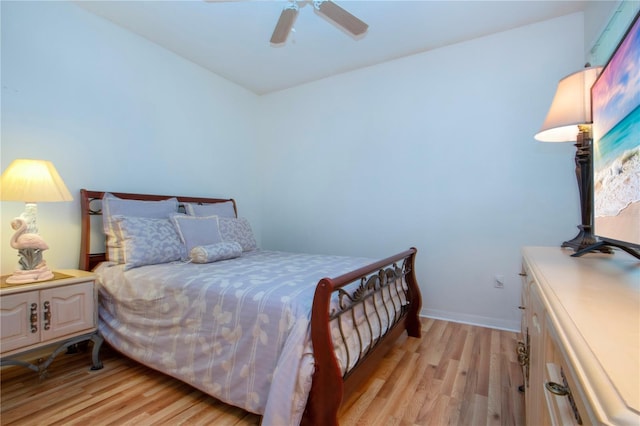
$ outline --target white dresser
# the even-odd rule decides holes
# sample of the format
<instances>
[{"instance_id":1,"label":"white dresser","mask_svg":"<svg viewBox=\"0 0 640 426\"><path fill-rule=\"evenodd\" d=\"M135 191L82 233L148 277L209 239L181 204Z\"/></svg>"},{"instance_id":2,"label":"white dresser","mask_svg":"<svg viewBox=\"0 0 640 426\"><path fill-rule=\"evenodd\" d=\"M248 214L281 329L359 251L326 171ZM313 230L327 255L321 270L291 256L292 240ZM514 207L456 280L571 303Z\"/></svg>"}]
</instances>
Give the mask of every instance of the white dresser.
<instances>
[{"instance_id":1,"label":"white dresser","mask_svg":"<svg viewBox=\"0 0 640 426\"><path fill-rule=\"evenodd\" d=\"M548 247L527 247L523 249L522 340L518 351L525 376L525 400L527 424L531 426L546 425L598 424L615 425L640 425L640 261L620 251L614 255L588 254L578 258L571 257L572 250Z\"/></svg>"}]
</instances>

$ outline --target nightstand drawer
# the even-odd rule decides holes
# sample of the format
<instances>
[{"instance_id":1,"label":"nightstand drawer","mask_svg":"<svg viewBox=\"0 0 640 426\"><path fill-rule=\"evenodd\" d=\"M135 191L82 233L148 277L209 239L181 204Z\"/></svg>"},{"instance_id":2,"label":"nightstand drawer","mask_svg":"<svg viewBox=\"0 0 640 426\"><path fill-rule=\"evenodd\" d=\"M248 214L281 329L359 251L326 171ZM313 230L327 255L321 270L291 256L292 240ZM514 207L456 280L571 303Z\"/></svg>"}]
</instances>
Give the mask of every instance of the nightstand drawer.
<instances>
[{"instance_id":1,"label":"nightstand drawer","mask_svg":"<svg viewBox=\"0 0 640 426\"><path fill-rule=\"evenodd\" d=\"M40 324L38 320L39 302L39 292L28 292L3 296L0 300L0 325L1 331L0 346L1 352L8 352L18 348L26 347L40 342Z\"/></svg>"}]
</instances>

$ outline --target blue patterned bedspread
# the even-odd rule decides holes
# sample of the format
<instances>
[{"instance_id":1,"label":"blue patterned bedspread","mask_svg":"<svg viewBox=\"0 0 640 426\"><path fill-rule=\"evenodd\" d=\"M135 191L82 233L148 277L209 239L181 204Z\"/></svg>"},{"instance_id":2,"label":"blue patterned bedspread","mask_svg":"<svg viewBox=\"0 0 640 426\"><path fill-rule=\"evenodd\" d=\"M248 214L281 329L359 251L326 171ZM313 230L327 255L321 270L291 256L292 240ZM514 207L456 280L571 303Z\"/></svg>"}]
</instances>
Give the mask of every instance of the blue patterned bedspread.
<instances>
[{"instance_id":1,"label":"blue patterned bedspread","mask_svg":"<svg viewBox=\"0 0 640 426\"><path fill-rule=\"evenodd\" d=\"M175 263L139 267L124 272L121 265L104 263L97 268L100 286L99 328L105 339L115 348L139 362L177 378L225 402L262 415L264 425L299 424L310 387L313 364L309 340L309 318L315 287L322 277L335 277L373 262L372 259L319 255L310 255L258 250L244 253L240 258L207 264Z\"/></svg>"}]
</instances>

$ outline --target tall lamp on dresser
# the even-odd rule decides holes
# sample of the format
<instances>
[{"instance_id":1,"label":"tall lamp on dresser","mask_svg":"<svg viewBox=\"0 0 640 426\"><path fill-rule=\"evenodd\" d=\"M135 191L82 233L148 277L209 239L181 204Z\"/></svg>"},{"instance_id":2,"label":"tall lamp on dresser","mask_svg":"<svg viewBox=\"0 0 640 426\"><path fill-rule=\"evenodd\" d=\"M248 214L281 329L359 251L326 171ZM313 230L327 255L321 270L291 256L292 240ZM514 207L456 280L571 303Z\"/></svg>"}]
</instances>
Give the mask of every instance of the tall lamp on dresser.
<instances>
[{"instance_id":1,"label":"tall lamp on dresser","mask_svg":"<svg viewBox=\"0 0 640 426\"><path fill-rule=\"evenodd\" d=\"M587 67L560 80L553 100L545 120L539 132L535 135L535 139L542 142L576 142L575 169L580 198L581 222L577 236L572 239L562 243L562 247L568 247L576 251L592 246L596 243L593 231L593 222L592 163L591 106L590 89L603 67L591 67ZM600 251L610 253L610 249L603 246Z\"/></svg>"}]
</instances>

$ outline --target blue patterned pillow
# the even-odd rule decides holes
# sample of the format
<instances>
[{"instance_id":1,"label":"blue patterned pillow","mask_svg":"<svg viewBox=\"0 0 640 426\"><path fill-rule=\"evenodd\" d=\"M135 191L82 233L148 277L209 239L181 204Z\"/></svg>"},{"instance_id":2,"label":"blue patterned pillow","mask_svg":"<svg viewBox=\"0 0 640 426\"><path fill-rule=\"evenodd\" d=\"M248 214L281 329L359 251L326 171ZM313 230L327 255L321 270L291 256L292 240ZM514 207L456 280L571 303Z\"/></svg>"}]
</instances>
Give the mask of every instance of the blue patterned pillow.
<instances>
[{"instance_id":1,"label":"blue patterned pillow","mask_svg":"<svg viewBox=\"0 0 640 426\"><path fill-rule=\"evenodd\" d=\"M221 217L236 218L236 214L232 200L227 202L206 204L188 203L184 203L186 213L191 216L198 216L202 217L215 215Z\"/></svg>"},{"instance_id":2,"label":"blue patterned pillow","mask_svg":"<svg viewBox=\"0 0 640 426\"><path fill-rule=\"evenodd\" d=\"M114 216L136 217L159 218L167 218L178 211L178 200L175 198L159 201L146 201L125 199L121 199L109 193L105 193L102 200L103 224L104 231L106 238L108 259L113 262L124 263L124 252L122 244L117 235L117 227Z\"/></svg>"},{"instance_id":3,"label":"blue patterned pillow","mask_svg":"<svg viewBox=\"0 0 640 426\"><path fill-rule=\"evenodd\" d=\"M241 245L234 241L229 241L227 242L222 242L210 245L194 247L190 252L190 258L193 263L209 263L238 257L242 255L243 250Z\"/></svg>"},{"instance_id":4,"label":"blue patterned pillow","mask_svg":"<svg viewBox=\"0 0 640 426\"><path fill-rule=\"evenodd\" d=\"M114 219L117 227L117 236L121 240L124 257L125 270L140 266L164 263L180 260L185 256L184 247L173 224L169 219L134 217L130 217L115 215Z\"/></svg>"},{"instance_id":5,"label":"blue patterned pillow","mask_svg":"<svg viewBox=\"0 0 640 426\"><path fill-rule=\"evenodd\" d=\"M246 218L227 218L219 217L219 229L223 241L237 241L242 247L243 251L251 251L257 249L257 244L250 225Z\"/></svg>"}]
</instances>

